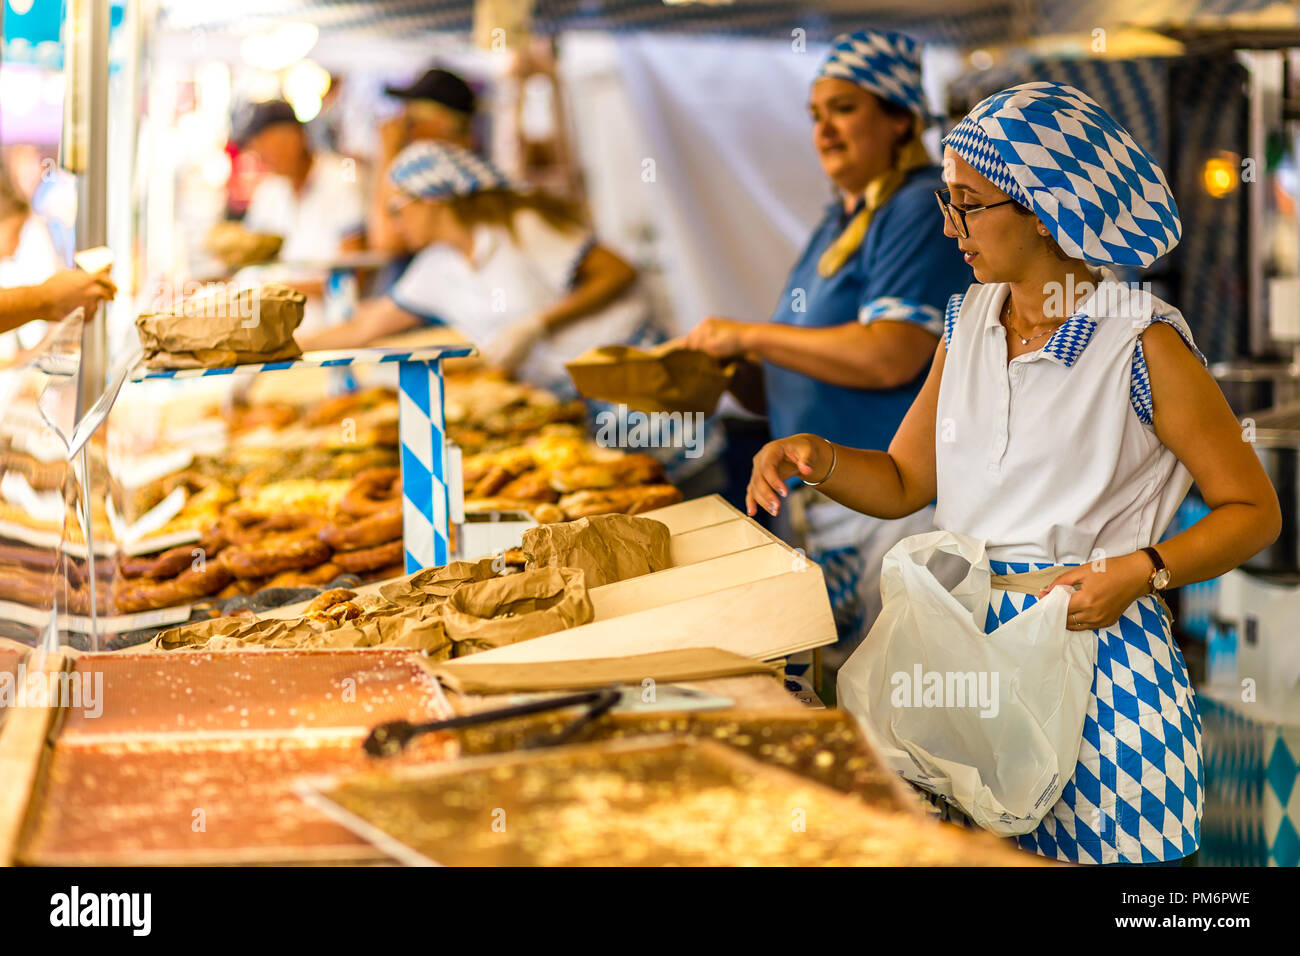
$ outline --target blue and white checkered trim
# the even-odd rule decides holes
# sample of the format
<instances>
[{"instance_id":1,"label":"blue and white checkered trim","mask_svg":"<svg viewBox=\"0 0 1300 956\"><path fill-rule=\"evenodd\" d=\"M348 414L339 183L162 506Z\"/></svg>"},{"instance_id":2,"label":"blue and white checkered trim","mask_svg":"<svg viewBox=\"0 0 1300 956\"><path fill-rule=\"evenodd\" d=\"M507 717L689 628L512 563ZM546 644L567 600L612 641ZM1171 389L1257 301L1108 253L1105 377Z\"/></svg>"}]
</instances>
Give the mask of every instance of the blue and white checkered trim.
<instances>
[{"instance_id":1,"label":"blue and white checkered trim","mask_svg":"<svg viewBox=\"0 0 1300 956\"><path fill-rule=\"evenodd\" d=\"M310 352L297 359L265 363L255 363L209 368L152 370L140 365L130 375L131 382L160 379L178 379L235 375L248 375L293 368L341 368L356 364L426 362L440 358L469 356L474 351L472 346L453 345L449 346L433 346L416 350L403 350L376 348L349 350Z\"/></svg>"},{"instance_id":2,"label":"blue and white checkered trim","mask_svg":"<svg viewBox=\"0 0 1300 956\"><path fill-rule=\"evenodd\" d=\"M1154 426L1154 410L1148 372L1141 335L1136 338L1131 368L1130 403L1139 420L1147 426ZM1152 317L1143 327L1142 332L1154 322L1162 322L1173 327L1203 365L1207 365L1207 360L1194 343L1188 331L1180 323L1169 316L1157 315Z\"/></svg>"},{"instance_id":3,"label":"blue and white checkered trim","mask_svg":"<svg viewBox=\"0 0 1300 956\"><path fill-rule=\"evenodd\" d=\"M876 95L910 109L928 121L931 117L921 81L921 63L920 44L903 34L864 30L848 34L841 34L832 41L832 47L818 74L818 78L833 78L847 80Z\"/></svg>"},{"instance_id":4,"label":"blue and white checkered trim","mask_svg":"<svg viewBox=\"0 0 1300 956\"><path fill-rule=\"evenodd\" d=\"M839 641L849 641L859 636L865 623L866 612L861 592L864 558L861 548L854 546L849 546L820 551L812 550L809 555L822 570L837 630Z\"/></svg>"},{"instance_id":5,"label":"blue and white checkered trim","mask_svg":"<svg viewBox=\"0 0 1300 956\"><path fill-rule=\"evenodd\" d=\"M979 103L943 141L996 185L1031 208L1067 255L1099 264L1148 266L1172 249L1182 236L1177 207L1164 174L1154 159L1092 99L1074 87L1054 82L1033 82L999 92ZM1011 181L1020 189L1018 195L1007 187Z\"/></svg>"},{"instance_id":6,"label":"blue and white checkered trim","mask_svg":"<svg viewBox=\"0 0 1300 956\"><path fill-rule=\"evenodd\" d=\"M1071 368L1091 340L1098 324L1083 314L1076 314L1067 319L1052 335L1041 351L1042 356L1058 361L1067 368Z\"/></svg>"},{"instance_id":7,"label":"blue and white checkered trim","mask_svg":"<svg viewBox=\"0 0 1300 956\"><path fill-rule=\"evenodd\" d=\"M943 140L944 144L949 146L978 172L999 189L1026 208L1031 208L1031 201L1012 175L1010 170L1003 161L997 149L974 120L968 114L953 128Z\"/></svg>"},{"instance_id":8,"label":"blue and white checkered trim","mask_svg":"<svg viewBox=\"0 0 1300 956\"><path fill-rule=\"evenodd\" d=\"M429 200L439 200L470 195L483 190L511 188L511 184L507 177L491 163L469 150L454 144L425 140L413 143L401 151L394 160L389 170L389 178L393 185L407 195Z\"/></svg>"},{"instance_id":9,"label":"blue and white checkered trim","mask_svg":"<svg viewBox=\"0 0 1300 956\"><path fill-rule=\"evenodd\" d=\"M943 335L945 349L949 349L965 293L953 294L949 299L945 309Z\"/></svg>"},{"instance_id":10,"label":"blue and white checkered trim","mask_svg":"<svg viewBox=\"0 0 1300 956\"><path fill-rule=\"evenodd\" d=\"M943 317L939 309L923 303L898 297L878 297L860 307L858 318L860 323L865 325L877 320L903 321L915 323L939 336L943 326Z\"/></svg>"},{"instance_id":11,"label":"blue and white checkered trim","mask_svg":"<svg viewBox=\"0 0 1300 956\"><path fill-rule=\"evenodd\" d=\"M1201 758L1201 719L1184 660L1154 597L1144 596L1129 606L1114 626L1094 630L1098 644L1096 667L1076 770L1060 797L1035 830L1016 839L1020 847L1047 857L1079 863L1146 863L1176 860L1198 850L1204 804L1204 771ZM989 633L1037 602L1037 596L995 590L984 628ZM1048 564L989 562L994 574L1038 570Z\"/></svg>"}]
</instances>

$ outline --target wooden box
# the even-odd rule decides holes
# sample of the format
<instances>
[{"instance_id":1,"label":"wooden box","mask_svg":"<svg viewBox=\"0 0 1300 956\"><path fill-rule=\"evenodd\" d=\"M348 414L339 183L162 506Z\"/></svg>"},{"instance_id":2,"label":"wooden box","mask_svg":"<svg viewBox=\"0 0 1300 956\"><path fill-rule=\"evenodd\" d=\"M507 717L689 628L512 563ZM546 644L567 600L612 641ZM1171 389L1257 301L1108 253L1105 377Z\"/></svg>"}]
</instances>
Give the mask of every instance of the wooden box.
<instances>
[{"instance_id":1,"label":"wooden box","mask_svg":"<svg viewBox=\"0 0 1300 956\"><path fill-rule=\"evenodd\" d=\"M669 526L673 567L589 590L596 618L589 624L474 655L472 661L512 662L610 657L689 647L718 647L760 660L773 659L835 642L836 631L821 568L716 495L676 504L644 514Z\"/></svg>"}]
</instances>

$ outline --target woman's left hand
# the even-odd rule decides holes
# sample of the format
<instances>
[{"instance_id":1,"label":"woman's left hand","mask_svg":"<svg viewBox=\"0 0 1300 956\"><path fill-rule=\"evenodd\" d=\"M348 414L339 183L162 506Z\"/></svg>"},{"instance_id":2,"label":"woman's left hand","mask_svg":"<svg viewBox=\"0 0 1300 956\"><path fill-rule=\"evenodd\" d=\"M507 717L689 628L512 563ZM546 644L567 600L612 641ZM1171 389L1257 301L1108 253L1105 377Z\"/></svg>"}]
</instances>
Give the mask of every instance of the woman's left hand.
<instances>
[{"instance_id":1,"label":"woman's left hand","mask_svg":"<svg viewBox=\"0 0 1300 956\"><path fill-rule=\"evenodd\" d=\"M740 355L750 350L750 339L754 323L712 316L704 319L686 335L683 343L685 347L702 351L720 359L725 359Z\"/></svg>"},{"instance_id":2,"label":"woman's left hand","mask_svg":"<svg viewBox=\"0 0 1300 956\"><path fill-rule=\"evenodd\" d=\"M1152 566L1150 560L1140 552L1078 566L1065 572L1038 594L1042 599L1053 587L1062 586L1078 587L1071 596L1067 616L1067 630L1083 631L1104 628L1115 624L1133 601L1147 593Z\"/></svg>"}]
</instances>

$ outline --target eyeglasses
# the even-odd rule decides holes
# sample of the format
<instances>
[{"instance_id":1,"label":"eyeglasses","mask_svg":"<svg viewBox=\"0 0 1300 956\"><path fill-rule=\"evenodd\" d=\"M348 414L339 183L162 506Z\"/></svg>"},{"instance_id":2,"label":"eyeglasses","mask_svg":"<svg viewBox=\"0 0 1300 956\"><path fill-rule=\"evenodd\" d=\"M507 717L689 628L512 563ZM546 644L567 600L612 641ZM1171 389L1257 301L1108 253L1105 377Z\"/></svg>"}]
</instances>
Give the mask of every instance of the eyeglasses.
<instances>
[{"instance_id":1,"label":"eyeglasses","mask_svg":"<svg viewBox=\"0 0 1300 956\"><path fill-rule=\"evenodd\" d=\"M966 220L967 215L1015 202L1014 198L987 205L962 209L952 204L950 200L950 189L935 190L935 196L942 211L952 225L956 233L962 238L970 238Z\"/></svg>"}]
</instances>

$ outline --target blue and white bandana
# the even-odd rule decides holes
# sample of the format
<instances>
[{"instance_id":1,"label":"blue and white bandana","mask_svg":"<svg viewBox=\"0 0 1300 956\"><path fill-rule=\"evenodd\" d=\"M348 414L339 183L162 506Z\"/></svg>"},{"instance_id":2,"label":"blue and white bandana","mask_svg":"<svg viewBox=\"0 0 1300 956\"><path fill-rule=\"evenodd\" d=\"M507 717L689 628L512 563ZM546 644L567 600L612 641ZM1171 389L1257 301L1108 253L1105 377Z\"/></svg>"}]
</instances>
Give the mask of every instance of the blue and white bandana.
<instances>
[{"instance_id":1,"label":"blue and white bandana","mask_svg":"<svg viewBox=\"0 0 1300 956\"><path fill-rule=\"evenodd\" d=\"M901 105L920 115L928 122L931 118L921 80L921 46L910 37L900 34L865 30L849 34L841 34L834 39L830 53L818 73L818 78L834 78L846 80L882 98Z\"/></svg>"},{"instance_id":2,"label":"blue and white bandana","mask_svg":"<svg viewBox=\"0 0 1300 956\"><path fill-rule=\"evenodd\" d=\"M454 144L425 140L411 144L401 151L390 166L389 178L395 187L408 195L427 200L442 200L470 195L483 190L510 188L511 184L505 175L491 163L469 150Z\"/></svg>"},{"instance_id":3,"label":"blue and white bandana","mask_svg":"<svg viewBox=\"0 0 1300 956\"><path fill-rule=\"evenodd\" d=\"M1037 215L1066 254L1093 263L1146 267L1171 250L1181 238L1181 226L1177 207L1165 177L1155 160L1091 98L1074 87L1052 82L1033 82L1010 88L984 99L945 137L944 142L987 179Z\"/></svg>"}]
</instances>

